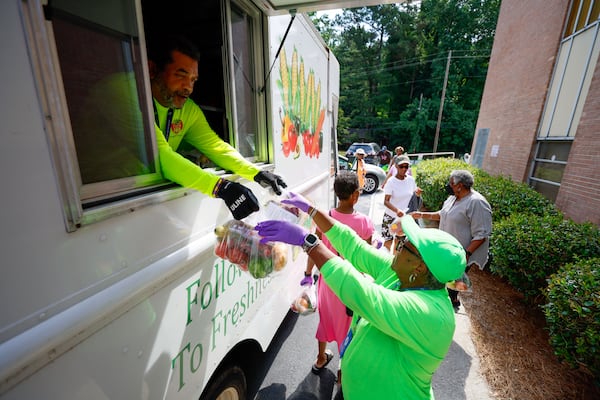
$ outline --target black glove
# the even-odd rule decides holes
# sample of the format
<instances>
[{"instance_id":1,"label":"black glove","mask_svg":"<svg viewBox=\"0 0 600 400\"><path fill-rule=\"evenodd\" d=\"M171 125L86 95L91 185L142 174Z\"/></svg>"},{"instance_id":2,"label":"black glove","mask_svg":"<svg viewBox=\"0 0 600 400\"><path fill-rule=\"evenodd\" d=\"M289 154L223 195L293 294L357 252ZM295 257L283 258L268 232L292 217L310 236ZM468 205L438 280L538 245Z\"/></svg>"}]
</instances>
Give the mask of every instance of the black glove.
<instances>
[{"instance_id":1,"label":"black glove","mask_svg":"<svg viewBox=\"0 0 600 400\"><path fill-rule=\"evenodd\" d=\"M287 185L280 176L267 171L260 171L253 179L264 187L268 187L271 186L273 190L277 195L281 195L281 191L280 186L286 189Z\"/></svg>"},{"instance_id":2,"label":"black glove","mask_svg":"<svg viewBox=\"0 0 600 400\"><path fill-rule=\"evenodd\" d=\"M259 210L259 203L252 191L246 187L238 183L223 179L221 179L217 184L216 197L223 199L235 219L240 220L254 212Z\"/></svg>"}]
</instances>

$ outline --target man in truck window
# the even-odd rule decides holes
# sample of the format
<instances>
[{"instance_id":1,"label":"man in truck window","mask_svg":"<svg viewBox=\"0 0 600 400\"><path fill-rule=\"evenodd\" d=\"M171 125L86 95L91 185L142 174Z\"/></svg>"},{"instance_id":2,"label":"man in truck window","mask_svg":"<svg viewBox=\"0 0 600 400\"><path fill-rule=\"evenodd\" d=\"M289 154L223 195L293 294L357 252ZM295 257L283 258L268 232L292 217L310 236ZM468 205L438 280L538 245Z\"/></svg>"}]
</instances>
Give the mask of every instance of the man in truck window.
<instances>
[{"instance_id":1,"label":"man in truck window","mask_svg":"<svg viewBox=\"0 0 600 400\"><path fill-rule=\"evenodd\" d=\"M281 177L267 171L263 171L242 157L237 150L220 138L209 125L203 113L190 97L198 76L199 52L194 45L183 37L172 36L150 41L148 52L151 87L153 99L156 134L161 169L164 177L186 187L195 189L209 195L223 199L235 218L241 219L259 209L258 201L250 189L238 183L221 178L203 169L176 152L183 139L201 152L216 164L249 180L253 179L264 187L270 187L279 195L282 187L288 187Z\"/></svg>"}]
</instances>

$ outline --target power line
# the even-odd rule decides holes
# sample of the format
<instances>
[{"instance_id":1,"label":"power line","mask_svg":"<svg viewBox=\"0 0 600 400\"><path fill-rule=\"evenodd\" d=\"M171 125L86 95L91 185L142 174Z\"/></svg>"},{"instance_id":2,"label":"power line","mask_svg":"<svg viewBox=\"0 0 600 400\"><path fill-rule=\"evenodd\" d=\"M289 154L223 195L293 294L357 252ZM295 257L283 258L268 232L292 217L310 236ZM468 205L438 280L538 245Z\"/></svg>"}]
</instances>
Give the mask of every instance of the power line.
<instances>
[{"instance_id":1,"label":"power line","mask_svg":"<svg viewBox=\"0 0 600 400\"><path fill-rule=\"evenodd\" d=\"M416 56L414 57L382 64L382 65L391 64L404 63L408 62L412 63L416 61L417 62L426 62L438 60L446 60L447 52L438 52L440 53L435 53L424 56ZM475 53L485 52L484 56L490 56L490 49L469 49L467 50L453 50L453 52L462 53ZM452 58L464 57L456 55ZM426 60L431 58L436 57L432 60Z\"/></svg>"},{"instance_id":2,"label":"power line","mask_svg":"<svg viewBox=\"0 0 600 400\"><path fill-rule=\"evenodd\" d=\"M437 78L433 78L419 79L409 80L398 82L386 84L378 84L377 87L379 89L410 84L422 83L429 82L429 83L442 80L442 76ZM486 75L467 75L469 76L462 75L458 75L462 78L471 79L486 78ZM457 75L452 75L451 73L450 78L456 77Z\"/></svg>"},{"instance_id":3,"label":"power line","mask_svg":"<svg viewBox=\"0 0 600 400\"><path fill-rule=\"evenodd\" d=\"M365 67L363 70L359 69L345 75L347 77L357 78L366 75L374 69L376 68L376 72L387 72L416 66L423 65L437 61L446 61L447 58L438 58L430 60L424 62L422 61L392 66L384 68L369 67ZM452 59L458 59L481 58L488 58L491 56L488 54L486 55L460 56L453 56Z\"/></svg>"}]
</instances>

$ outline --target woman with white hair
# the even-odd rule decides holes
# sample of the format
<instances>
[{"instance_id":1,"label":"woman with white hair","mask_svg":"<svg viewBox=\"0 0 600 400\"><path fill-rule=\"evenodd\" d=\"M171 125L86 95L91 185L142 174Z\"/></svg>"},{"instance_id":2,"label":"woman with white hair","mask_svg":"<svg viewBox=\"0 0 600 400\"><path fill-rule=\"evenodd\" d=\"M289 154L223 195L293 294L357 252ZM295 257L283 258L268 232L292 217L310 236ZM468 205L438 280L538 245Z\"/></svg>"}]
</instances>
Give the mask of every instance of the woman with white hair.
<instances>
[{"instance_id":1,"label":"woman with white hair","mask_svg":"<svg viewBox=\"0 0 600 400\"><path fill-rule=\"evenodd\" d=\"M411 214L414 218L421 218L439 221L439 229L448 232L458 239L465 249L467 257L467 272L474 263L481 269L486 265L488 258L489 242L492 226L492 212L491 207L485 197L472 188L474 183L474 176L468 170L453 170L450 175L449 181L446 187L449 196L444 202L441 210L434 212L415 212ZM458 292L451 289L448 289L454 308L457 312L461 304L458 298Z\"/></svg>"}]
</instances>

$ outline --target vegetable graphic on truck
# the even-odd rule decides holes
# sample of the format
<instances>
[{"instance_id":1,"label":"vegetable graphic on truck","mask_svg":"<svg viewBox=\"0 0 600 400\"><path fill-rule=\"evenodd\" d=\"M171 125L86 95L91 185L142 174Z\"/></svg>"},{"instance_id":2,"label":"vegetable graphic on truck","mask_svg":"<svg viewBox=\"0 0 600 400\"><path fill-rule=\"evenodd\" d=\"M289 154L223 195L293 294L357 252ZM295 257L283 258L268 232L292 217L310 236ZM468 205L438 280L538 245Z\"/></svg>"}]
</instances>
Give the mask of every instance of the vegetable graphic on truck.
<instances>
[{"instance_id":1,"label":"vegetable graphic on truck","mask_svg":"<svg viewBox=\"0 0 600 400\"><path fill-rule=\"evenodd\" d=\"M282 98L282 114L281 118L282 126L281 136L282 140L282 150L285 157L292 155L294 159L298 159L303 149L305 156L318 158L323 149L323 136L322 129L325 118L325 108L321 108L321 80L317 82L315 87L315 73L311 69L305 79L305 65L302 57L298 62L298 50L294 48L290 67L288 67L285 49L280 52L280 78L277 82Z\"/></svg>"}]
</instances>

